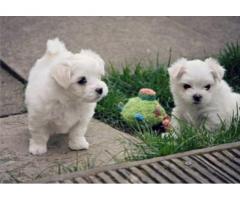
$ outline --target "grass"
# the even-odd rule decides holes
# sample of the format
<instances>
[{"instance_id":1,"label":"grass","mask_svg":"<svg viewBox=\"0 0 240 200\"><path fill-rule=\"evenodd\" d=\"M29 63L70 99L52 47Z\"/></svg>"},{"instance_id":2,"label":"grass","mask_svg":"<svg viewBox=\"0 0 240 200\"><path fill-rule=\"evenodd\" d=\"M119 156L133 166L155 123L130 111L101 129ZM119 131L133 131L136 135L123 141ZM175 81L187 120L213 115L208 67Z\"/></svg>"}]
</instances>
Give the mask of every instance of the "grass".
<instances>
[{"instance_id":1,"label":"grass","mask_svg":"<svg viewBox=\"0 0 240 200\"><path fill-rule=\"evenodd\" d=\"M174 105L173 102L169 87L169 78L166 65L159 65L158 58L156 63L152 63L146 66L139 64L135 66L125 66L121 72L116 70L112 65L108 74L105 79L105 81L109 87L109 95L99 103L96 110L95 118L99 119L115 128L119 129L134 135L141 139L141 143L133 143L134 148L128 149L125 150L126 160L138 160L150 158L196 149L202 148L219 144L240 141L240 122L237 117L232 120L231 128L227 129L224 124L219 132L213 134L202 128L197 129L186 124L183 124L184 128L183 128L180 136L176 138L170 136L163 138L159 135L154 133L147 127L138 130L130 127L121 119L120 112L118 108L119 103L126 103L128 98L136 96L139 90L144 87L151 88L157 92L157 97L162 106L164 107L169 115ZM218 58L219 62L227 69L225 78L236 91L240 92L240 52L239 43L234 44L227 44L225 48L219 53Z\"/></svg>"},{"instance_id":2,"label":"grass","mask_svg":"<svg viewBox=\"0 0 240 200\"><path fill-rule=\"evenodd\" d=\"M46 175L49 176L50 171L52 175L56 174L60 175L62 174L75 172L82 171L94 168L97 166L96 163L96 158L94 157L85 157L87 158L83 160L79 160L79 153L80 152L76 151L76 157L73 163L67 163L57 162L45 168L36 175L32 176L34 177L29 177L33 180L34 180L45 177Z\"/></svg>"},{"instance_id":3,"label":"grass","mask_svg":"<svg viewBox=\"0 0 240 200\"><path fill-rule=\"evenodd\" d=\"M133 148L129 149L125 149L125 160L141 160L161 156L197 149L216 145L221 144L233 142L240 141L240 123L239 118L235 117L232 122L231 127L228 129L223 125L218 133L212 133L203 128L197 129L187 124L182 123L183 129L182 127L180 136L176 137L170 135L165 137L161 137L150 130L139 130L135 132L136 136L142 140L138 143L132 143Z\"/></svg>"},{"instance_id":4,"label":"grass","mask_svg":"<svg viewBox=\"0 0 240 200\"><path fill-rule=\"evenodd\" d=\"M60 176L60 174L69 173L75 172L82 171L94 168L96 167L96 160L92 158L87 157L85 160L81 161L79 161L78 157L78 153L77 156L77 157L74 163L72 163L65 165L67 164L58 163L57 166L57 172Z\"/></svg>"},{"instance_id":5,"label":"grass","mask_svg":"<svg viewBox=\"0 0 240 200\"><path fill-rule=\"evenodd\" d=\"M225 77L228 82L231 86L235 88L236 91L240 92L240 45L238 41L235 43L228 43L223 50L221 50L218 56L218 59L221 65L223 65L226 69Z\"/></svg>"}]
</instances>

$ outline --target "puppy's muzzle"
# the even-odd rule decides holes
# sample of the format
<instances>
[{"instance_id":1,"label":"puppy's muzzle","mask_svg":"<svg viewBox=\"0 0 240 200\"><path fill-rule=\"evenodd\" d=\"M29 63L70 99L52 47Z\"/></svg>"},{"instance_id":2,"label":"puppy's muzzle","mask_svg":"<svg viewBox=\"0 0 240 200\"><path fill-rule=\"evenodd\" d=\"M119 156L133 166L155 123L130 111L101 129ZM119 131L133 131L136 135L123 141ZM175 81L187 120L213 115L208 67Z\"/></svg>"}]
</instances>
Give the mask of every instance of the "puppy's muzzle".
<instances>
[{"instance_id":1,"label":"puppy's muzzle","mask_svg":"<svg viewBox=\"0 0 240 200\"><path fill-rule=\"evenodd\" d=\"M108 94L108 88L105 82L101 82L101 84L97 85L99 86L95 88L95 92L97 96L98 101L104 97Z\"/></svg>"},{"instance_id":2,"label":"puppy's muzzle","mask_svg":"<svg viewBox=\"0 0 240 200\"><path fill-rule=\"evenodd\" d=\"M194 104L199 104L200 103L202 99L202 95L196 94L192 96L194 97L193 98Z\"/></svg>"}]
</instances>

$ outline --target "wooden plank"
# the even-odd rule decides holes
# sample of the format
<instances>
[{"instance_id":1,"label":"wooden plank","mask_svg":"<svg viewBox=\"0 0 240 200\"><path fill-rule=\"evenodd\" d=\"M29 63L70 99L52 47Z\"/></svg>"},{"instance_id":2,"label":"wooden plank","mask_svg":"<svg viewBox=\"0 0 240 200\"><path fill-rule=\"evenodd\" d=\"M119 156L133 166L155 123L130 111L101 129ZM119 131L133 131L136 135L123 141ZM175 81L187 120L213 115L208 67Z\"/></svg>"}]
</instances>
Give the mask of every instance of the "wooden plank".
<instances>
[{"instance_id":1,"label":"wooden plank","mask_svg":"<svg viewBox=\"0 0 240 200\"><path fill-rule=\"evenodd\" d=\"M110 176L103 172L96 174L97 177L103 180L104 183L115 183L115 182Z\"/></svg>"},{"instance_id":2,"label":"wooden plank","mask_svg":"<svg viewBox=\"0 0 240 200\"><path fill-rule=\"evenodd\" d=\"M221 153L231 159L236 165L240 166L240 159L236 157L234 157L236 156L229 151L225 150L223 151L221 151Z\"/></svg>"},{"instance_id":3,"label":"wooden plank","mask_svg":"<svg viewBox=\"0 0 240 200\"><path fill-rule=\"evenodd\" d=\"M213 152L212 155L221 162L222 162L230 168L235 171L238 172L238 173L240 177L240 165L238 165L234 162L228 157L223 154L222 154L219 152Z\"/></svg>"},{"instance_id":4,"label":"wooden plank","mask_svg":"<svg viewBox=\"0 0 240 200\"><path fill-rule=\"evenodd\" d=\"M141 183L141 179L138 178L140 177L138 177L129 170L124 168L116 170L123 175L130 183Z\"/></svg>"},{"instance_id":5,"label":"wooden plank","mask_svg":"<svg viewBox=\"0 0 240 200\"><path fill-rule=\"evenodd\" d=\"M229 150L233 152L234 154L235 152L236 157L240 158L240 150L238 149L233 149Z\"/></svg>"},{"instance_id":6,"label":"wooden plank","mask_svg":"<svg viewBox=\"0 0 240 200\"><path fill-rule=\"evenodd\" d=\"M183 183L196 183L196 182L193 178L189 176L181 170L175 165L171 163L167 160L164 160L160 162L164 165L165 165L165 168L166 166L169 170L170 171L174 174L180 178Z\"/></svg>"},{"instance_id":7,"label":"wooden plank","mask_svg":"<svg viewBox=\"0 0 240 200\"><path fill-rule=\"evenodd\" d=\"M131 182L126 179L121 175L115 171L111 170L109 171L104 172L108 174L113 178L114 178L117 183L129 183Z\"/></svg>"},{"instance_id":8,"label":"wooden plank","mask_svg":"<svg viewBox=\"0 0 240 200\"><path fill-rule=\"evenodd\" d=\"M171 173L165 168L160 164L158 163L150 163L149 166L151 167L167 180L171 183L182 183L182 181L177 177L175 175Z\"/></svg>"},{"instance_id":9,"label":"wooden plank","mask_svg":"<svg viewBox=\"0 0 240 200\"><path fill-rule=\"evenodd\" d=\"M203 154L203 157L209 161L212 165L216 166L219 170L220 171L225 172L227 174L233 179L238 182L240 182L239 175L234 171L226 165L225 165L210 154Z\"/></svg>"},{"instance_id":10,"label":"wooden plank","mask_svg":"<svg viewBox=\"0 0 240 200\"><path fill-rule=\"evenodd\" d=\"M184 164L184 161L177 158L176 159L172 159L168 161L175 163L182 171L183 171L190 176L198 183L209 183L210 181L206 178L200 174L200 173L192 168L192 165L188 165Z\"/></svg>"},{"instance_id":11,"label":"wooden plank","mask_svg":"<svg viewBox=\"0 0 240 200\"><path fill-rule=\"evenodd\" d=\"M93 183L98 183L96 184L102 183L102 181L96 177L94 176L86 176L88 177L83 177L88 181L86 182Z\"/></svg>"},{"instance_id":12,"label":"wooden plank","mask_svg":"<svg viewBox=\"0 0 240 200\"><path fill-rule=\"evenodd\" d=\"M132 167L128 169L130 170L130 171L142 181L140 182L147 183L156 183L155 180L154 180L149 177L136 167Z\"/></svg>"},{"instance_id":13,"label":"wooden plank","mask_svg":"<svg viewBox=\"0 0 240 200\"><path fill-rule=\"evenodd\" d=\"M129 173L128 180L130 180L131 183L144 183L140 180L142 179L138 179L140 178L138 177L134 174L127 168L123 169L125 168L121 169L122 170L123 170L127 171L128 175Z\"/></svg>"},{"instance_id":14,"label":"wooden plank","mask_svg":"<svg viewBox=\"0 0 240 200\"><path fill-rule=\"evenodd\" d=\"M79 183L89 183L81 177L76 177L75 179L74 177L74 182Z\"/></svg>"},{"instance_id":15,"label":"wooden plank","mask_svg":"<svg viewBox=\"0 0 240 200\"><path fill-rule=\"evenodd\" d=\"M194 159L198 160L198 163L205 167L205 168L220 179L225 183L225 182L230 183L235 182L235 181L232 177L218 169L217 167L201 156L199 155L193 155L195 156L190 156Z\"/></svg>"},{"instance_id":16,"label":"wooden plank","mask_svg":"<svg viewBox=\"0 0 240 200\"><path fill-rule=\"evenodd\" d=\"M198 172L200 174L208 180L207 182L214 183L223 183L225 182L221 179L219 179L217 175L212 173L208 169L207 167L200 162L194 158L188 157L182 157L181 159L185 161L186 161L186 163L190 162L191 164L191 168Z\"/></svg>"},{"instance_id":17,"label":"wooden plank","mask_svg":"<svg viewBox=\"0 0 240 200\"><path fill-rule=\"evenodd\" d=\"M151 179L153 179L158 183L168 183L170 182L154 170L147 165L142 165L138 167L146 172L145 173L149 174L147 175L151 177Z\"/></svg>"}]
</instances>

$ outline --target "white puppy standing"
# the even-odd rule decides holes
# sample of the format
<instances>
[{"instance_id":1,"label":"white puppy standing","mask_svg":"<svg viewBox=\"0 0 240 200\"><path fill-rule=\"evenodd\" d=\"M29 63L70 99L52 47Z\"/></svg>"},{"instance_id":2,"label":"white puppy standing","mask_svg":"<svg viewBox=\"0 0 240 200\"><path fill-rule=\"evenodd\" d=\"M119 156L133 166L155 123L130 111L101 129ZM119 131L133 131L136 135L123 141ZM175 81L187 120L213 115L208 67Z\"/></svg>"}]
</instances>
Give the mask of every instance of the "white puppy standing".
<instances>
[{"instance_id":1,"label":"white puppy standing","mask_svg":"<svg viewBox=\"0 0 240 200\"><path fill-rule=\"evenodd\" d=\"M84 136L86 132L89 123L94 113L97 101L108 94L108 89L105 83L101 80L101 76L104 75L104 62L99 55L90 50L83 50L77 54L73 54L65 48L65 45L57 39L47 41L47 49L42 58L38 59L33 68L31 69L27 86L25 100L28 111L28 118L30 134L31 136L29 150L32 154L42 154L47 152L47 143L50 135L56 133L69 133L69 147L74 150L84 149L88 149L89 145Z\"/></svg>"},{"instance_id":2,"label":"white puppy standing","mask_svg":"<svg viewBox=\"0 0 240 200\"><path fill-rule=\"evenodd\" d=\"M170 85L172 94L174 99L175 107L172 113L173 119L172 124L175 129L179 129L179 120L182 120L191 124L196 127L200 127L203 123L207 129L211 131L215 131L221 127L222 122L224 121L228 128L234 115L239 112L240 100L240 95L232 92L232 90L223 79L225 70L215 59L209 58L204 61L198 60L193 60L189 61L184 58L177 60L168 70L170 77Z\"/></svg>"}]
</instances>

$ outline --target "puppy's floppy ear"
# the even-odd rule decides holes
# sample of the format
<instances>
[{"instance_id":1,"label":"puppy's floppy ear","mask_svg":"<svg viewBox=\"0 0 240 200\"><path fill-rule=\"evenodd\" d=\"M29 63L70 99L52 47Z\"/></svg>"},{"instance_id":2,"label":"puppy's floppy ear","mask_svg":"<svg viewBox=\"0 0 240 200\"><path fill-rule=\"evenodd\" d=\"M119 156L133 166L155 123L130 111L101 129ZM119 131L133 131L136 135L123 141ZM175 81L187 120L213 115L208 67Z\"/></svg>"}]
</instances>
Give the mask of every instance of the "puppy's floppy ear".
<instances>
[{"instance_id":1,"label":"puppy's floppy ear","mask_svg":"<svg viewBox=\"0 0 240 200\"><path fill-rule=\"evenodd\" d=\"M170 77L175 78L173 79L180 78L185 72L185 68L187 61L187 59L183 58L180 59L176 61L176 62L172 64L170 68L168 68L168 72L170 76Z\"/></svg>"},{"instance_id":2,"label":"puppy's floppy ear","mask_svg":"<svg viewBox=\"0 0 240 200\"><path fill-rule=\"evenodd\" d=\"M104 67L105 63L101 57L95 52L89 49L82 49L80 53L81 55L93 58L96 62L99 69L100 69L101 75L104 75L105 73Z\"/></svg>"},{"instance_id":3,"label":"puppy's floppy ear","mask_svg":"<svg viewBox=\"0 0 240 200\"><path fill-rule=\"evenodd\" d=\"M65 89L67 89L70 85L71 81L70 83L71 77L71 69L69 65L65 64L58 64L60 65L53 66L53 68L51 70L51 75L58 84Z\"/></svg>"},{"instance_id":4,"label":"puppy's floppy ear","mask_svg":"<svg viewBox=\"0 0 240 200\"><path fill-rule=\"evenodd\" d=\"M225 69L220 65L216 59L211 58L207 58L204 62L208 65L211 70L211 72L215 80L221 81L223 78L225 71Z\"/></svg>"}]
</instances>

